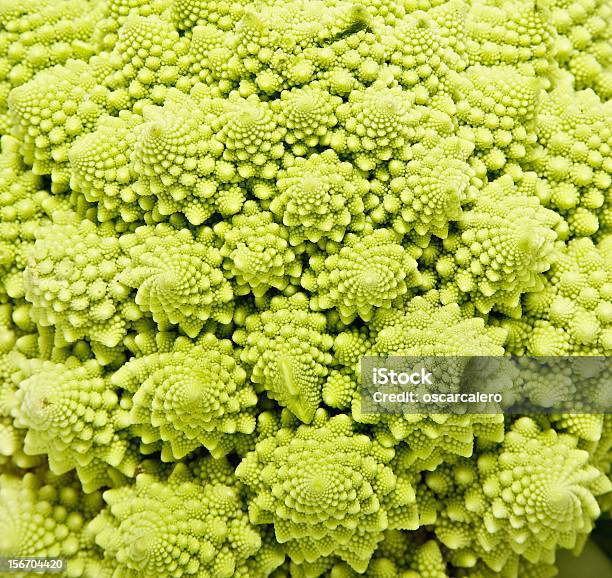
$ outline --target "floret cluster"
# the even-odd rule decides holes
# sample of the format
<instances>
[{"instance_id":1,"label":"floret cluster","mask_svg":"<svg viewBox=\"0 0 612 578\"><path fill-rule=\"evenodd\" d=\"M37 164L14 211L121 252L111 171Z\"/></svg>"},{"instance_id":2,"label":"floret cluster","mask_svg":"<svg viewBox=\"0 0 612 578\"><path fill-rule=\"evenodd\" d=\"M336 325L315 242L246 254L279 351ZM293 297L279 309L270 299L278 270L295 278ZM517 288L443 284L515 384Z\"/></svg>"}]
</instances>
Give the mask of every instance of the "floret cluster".
<instances>
[{"instance_id":1,"label":"floret cluster","mask_svg":"<svg viewBox=\"0 0 612 578\"><path fill-rule=\"evenodd\" d=\"M358 363L363 355L491 355L608 356L612 351L612 6L604 0L1 0L0 19L0 556L59 556L67 559L69 578L550 578L558 550L580 551L600 515L612 512L612 415L371 415L361 410Z\"/></svg>"}]
</instances>

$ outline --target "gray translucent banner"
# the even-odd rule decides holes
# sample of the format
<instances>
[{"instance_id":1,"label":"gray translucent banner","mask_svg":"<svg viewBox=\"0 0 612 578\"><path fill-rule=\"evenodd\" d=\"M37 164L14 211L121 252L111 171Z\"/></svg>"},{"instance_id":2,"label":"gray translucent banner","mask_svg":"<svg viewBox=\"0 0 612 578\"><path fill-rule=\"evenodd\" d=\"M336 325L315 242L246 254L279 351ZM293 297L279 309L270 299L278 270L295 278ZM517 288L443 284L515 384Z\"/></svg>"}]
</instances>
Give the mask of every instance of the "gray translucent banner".
<instances>
[{"instance_id":1,"label":"gray translucent banner","mask_svg":"<svg viewBox=\"0 0 612 578\"><path fill-rule=\"evenodd\" d=\"M544 413L597 414L612 413L612 364L609 356L535 357L520 356L504 357L452 357L432 356L414 357L404 356L382 357L366 356L361 359L361 411L365 414L464 414L468 413L481 414L503 413L514 414Z\"/></svg>"}]
</instances>

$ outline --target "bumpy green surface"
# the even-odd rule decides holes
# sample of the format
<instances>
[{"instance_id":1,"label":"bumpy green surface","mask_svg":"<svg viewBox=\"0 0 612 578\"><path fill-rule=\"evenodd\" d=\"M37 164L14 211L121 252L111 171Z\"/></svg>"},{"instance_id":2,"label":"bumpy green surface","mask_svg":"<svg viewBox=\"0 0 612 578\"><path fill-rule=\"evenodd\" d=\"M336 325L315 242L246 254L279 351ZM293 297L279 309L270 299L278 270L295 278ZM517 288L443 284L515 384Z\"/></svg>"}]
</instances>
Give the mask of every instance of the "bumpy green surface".
<instances>
[{"instance_id":1,"label":"bumpy green surface","mask_svg":"<svg viewBox=\"0 0 612 578\"><path fill-rule=\"evenodd\" d=\"M612 8L608 0L138 0L0 0L0 556L60 556L68 559L67 576L89 578L553 578L558 551L579 553L599 517L612 514L612 417L558 413L540 416L367 414L358 395L363 355L500 356L486 377L500 388L518 387L535 404L603 401L609 371L592 380L583 359L573 361L571 374L552 363L546 376L525 365L522 379L510 380L502 355L609 355L612 351ZM459 360L442 375L450 392L464 368Z\"/></svg>"}]
</instances>

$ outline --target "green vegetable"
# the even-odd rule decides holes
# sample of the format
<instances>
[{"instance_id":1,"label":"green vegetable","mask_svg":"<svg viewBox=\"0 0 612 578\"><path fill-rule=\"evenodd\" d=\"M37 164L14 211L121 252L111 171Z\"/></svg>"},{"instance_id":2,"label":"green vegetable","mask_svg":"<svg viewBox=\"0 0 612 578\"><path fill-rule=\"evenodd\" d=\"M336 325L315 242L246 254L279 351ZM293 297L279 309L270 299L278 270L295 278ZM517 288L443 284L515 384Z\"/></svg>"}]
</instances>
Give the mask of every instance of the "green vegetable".
<instances>
[{"instance_id":1,"label":"green vegetable","mask_svg":"<svg viewBox=\"0 0 612 578\"><path fill-rule=\"evenodd\" d=\"M579 554L599 519L612 513L612 416L556 412L536 415L369 413L359 394L363 356L457 356L443 376L442 387L455 392L467 356L496 356L485 377L500 390L542 405L609 401L609 368L594 377L581 357L564 366L551 360L546 376L527 360L519 377L506 356L605 356L612 354L612 13L607 0L129 0L1 0L0 5L0 557L63 556L69 578L358 578L553 578L564 553Z\"/></svg>"}]
</instances>

